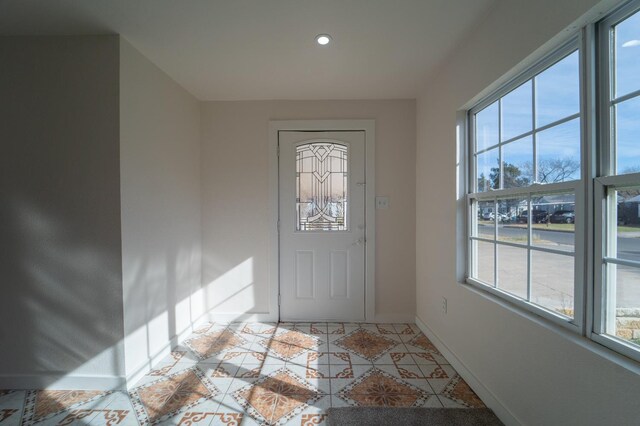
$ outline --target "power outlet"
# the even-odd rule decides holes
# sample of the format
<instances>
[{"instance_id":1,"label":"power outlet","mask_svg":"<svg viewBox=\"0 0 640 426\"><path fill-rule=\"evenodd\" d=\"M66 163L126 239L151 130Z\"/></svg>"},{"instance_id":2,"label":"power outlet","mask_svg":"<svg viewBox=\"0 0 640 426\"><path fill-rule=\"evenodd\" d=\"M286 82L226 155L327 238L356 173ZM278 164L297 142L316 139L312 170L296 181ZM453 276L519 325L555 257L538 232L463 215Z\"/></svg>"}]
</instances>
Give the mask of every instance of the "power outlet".
<instances>
[{"instance_id":1,"label":"power outlet","mask_svg":"<svg viewBox=\"0 0 640 426\"><path fill-rule=\"evenodd\" d=\"M442 297L442 310L443 314L447 315L447 299L444 297Z\"/></svg>"},{"instance_id":2,"label":"power outlet","mask_svg":"<svg viewBox=\"0 0 640 426\"><path fill-rule=\"evenodd\" d=\"M388 209L390 206L389 197L387 196L376 196L375 200L376 202L376 209Z\"/></svg>"}]
</instances>

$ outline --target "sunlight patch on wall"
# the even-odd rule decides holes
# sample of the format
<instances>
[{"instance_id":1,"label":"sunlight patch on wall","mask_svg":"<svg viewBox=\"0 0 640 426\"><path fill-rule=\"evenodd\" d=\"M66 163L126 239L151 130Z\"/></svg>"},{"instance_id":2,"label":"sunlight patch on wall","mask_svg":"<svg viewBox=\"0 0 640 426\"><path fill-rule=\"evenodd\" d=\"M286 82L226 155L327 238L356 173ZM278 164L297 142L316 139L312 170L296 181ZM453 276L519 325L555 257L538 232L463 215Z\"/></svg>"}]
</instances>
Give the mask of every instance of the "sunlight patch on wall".
<instances>
[{"instance_id":1,"label":"sunlight patch on wall","mask_svg":"<svg viewBox=\"0 0 640 426\"><path fill-rule=\"evenodd\" d=\"M225 272L217 278L206 285L207 305L208 309L220 313L241 313L251 312L255 305L254 270L254 265L253 256Z\"/></svg>"}]
</instances>

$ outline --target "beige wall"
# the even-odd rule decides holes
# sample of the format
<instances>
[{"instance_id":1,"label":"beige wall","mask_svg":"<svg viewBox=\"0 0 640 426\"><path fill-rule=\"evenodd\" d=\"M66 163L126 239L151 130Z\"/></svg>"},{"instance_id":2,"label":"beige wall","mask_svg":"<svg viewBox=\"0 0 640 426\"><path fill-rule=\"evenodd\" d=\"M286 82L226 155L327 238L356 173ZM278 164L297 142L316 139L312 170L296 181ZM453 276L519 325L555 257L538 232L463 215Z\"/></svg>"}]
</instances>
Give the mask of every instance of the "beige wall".
<instances>
[{"instance_id":1,"label":"beige wall","mask_svg":"<svg viewBox=\"0 0 640 426\"><path fill-rule=\"evenodd\" d=\"M377 101L284 101L206 102L202 104L202 187L203 283L207 292L206 306L214 314L227 319L238 318L247 313L258 313L277 318L277 307L269 306L269 291L276 283L269 283L269 177L268 120L323 119L376 119L376 193L390 196L391 209L377 211L376 236L376 318L380 320L399 321L411 320L415 309L415 100L382 100Z\"/></svg>"},{"instance_id":2,"label":"beige wall","mask_svg":"<svg viewBox=\"0 0 640 426\"><path fill-rule=\"evenodd\" d=\"M122 236L122 257L126 371L130 385L156 361L167 353L177 337L190 331L192 323L204 314L200 291L200 240L200 105L198 101L137 51L125 39L120 39L120 153Z\"/></svg>"},{"instance_id":3,"label":"beige wall","mask_svg":"<svg viewBox=\"0 0 640 426\"><path fill-rule=\"evenodd\" d=\"M488 17L459 47L428 83L427 88L418 100L417 189L417 315L479 381L498 403L493 406L508 421L531 425L572 424L578 425L633 424L638 421L637 397L640 393L640 378L637 367L629 369L622 367L623 357L615 357L620 363L609 361L597 345L576 336L572 339L557 331L492 301L456 281L456 258L463 259L463 227L456 223L455 210L463 204L456 201L456 111L596 4L594 0L570 1L541 0L534 2L526 0L504 0L498 2ZM448 314L441 312L442 297L448 298Z\"/></svg>"},{"instance_id":4,"label":"beige wall","mask_svg":"<svg viewBox=\"0 0 640 426\"><path fill-rule=\"evenodd\" d=\"M108 387L120 385L123 376L122 351L123 324L122 315L118 109L118 38L112 36L80 37L0 37L0 198L0 388L85 387Z\"/></svg>"}]
</instances>

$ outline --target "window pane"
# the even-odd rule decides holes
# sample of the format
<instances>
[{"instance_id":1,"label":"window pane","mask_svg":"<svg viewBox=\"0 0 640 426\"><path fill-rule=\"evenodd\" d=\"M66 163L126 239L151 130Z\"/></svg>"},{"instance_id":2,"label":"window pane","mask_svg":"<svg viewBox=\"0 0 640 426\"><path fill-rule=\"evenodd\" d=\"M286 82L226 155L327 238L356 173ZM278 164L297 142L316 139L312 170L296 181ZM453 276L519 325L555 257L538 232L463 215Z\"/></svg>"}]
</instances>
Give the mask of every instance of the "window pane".
<instances>
[{"instance_id":1,"label":"window pane","mask_svg":"<svg viewBox=\"0 0 640 426\"><path fill-rule=\"evenodd\" d=\"M533 245L568 251L574 251L575 243L575 193L560 193L539 195L532 197L532 209L535 219L532 225L532 233Z\"/></svg>"},{"instance_id":2,"label":"window pane","mask_svg":"<svg viewBox=\"0 0 640 426\"><path fill-rule=\"evenodd\" d=\"M569 317L574 317L574 260L573 256L567 256L543 252L532 250L531 271L532 271L531 286L531 302L535 303L548 309Z\"/></svg>"},{"instance_id":3,"label":"window pane","mask_svg":"<svg viewBox=\"0 0 640 426\"><path fill-rule=\"evenodd\" d=\"M640 96L618 104L614 107L615 115L615 137L617 173L622 174L640 172Z\"/></svg>"},{"instance_id":4,"label":"window pane","mask_svg":"<svg viewBox=\"0 0 640 426\"><path fill-rule=\"evenodd\" d=\"M636 238L640 235L640 187L634 187L614 190L612 196L616 201L613 205L613 210L609 216L611 218L616 218L617 225L612 224L611 228L613 233L608 250L607 255L611 257L629 260L640 261L640 238Z\"/></svg>"},{"instance_id":5,"label":"window pane","mask_svg":"<svg viewBox=\"0 0 640 426\"><path fill-rule=\"evenodd\" d=\"M296 150L296 161L297 175L296 189L297 231L316 231L347 230L346 220L348 177L347 169L348 159L347 146L342 144L324 143L311 143L298 146Z\"/></svg>"},{"instance_id":6,"label":"window pane","mask_svg":"<svg viewBox=\"0 0 640 426\"><path fill-rule=\"evenodd\" d=\"M491 201L474 201L472 207L471 254L473 262L470 274L480 281L493 285L500 290L542 308L556 312L571 320L574 316L575 189L567 184L562 190L571 192L558 193L558 185L543 186L549 194L539 192L543 187L530 186L537 182L550 184L581 180L581 172L580 53L576 50L537 75L524 82L474 116L475 134L472 167L475 163L474 185L481 192L497 190L477 197L493 197ZM552 248L554 253L543 251Z\"/></svg>"},{"instance_id":7,"label":"window pane","mask_svg":"<svg viewBox=\"0 0 640 426\"><path fill-rule=\"evenodd\" d=\"M501 140L505 141L532 130L532 83L531 79L505 96L501 99L502 127Z\"/></svg>"},{"instance_id":8,"label":"window pane","mask_svg":"<svg viewBox=\"0 0 640 426\"><path fill-rule=\"evenodd\" d=\"M494 244L492 243L477 241L473 241L474 249L474 257L476 272L475 278L491 286L495 286L494 271Z\"/></svg>"},{"instance_id":9,"label":"window pane","mask_svg":"<svg viewBox=\"0 0 640 426\"><path fill-rule=\"evenodd\" d=\"M536 127L540 127L556 121L579 112L579 53L576 51L552 66L535 77L536 91Z\"/></svg>"},{"instance_id":10,"label":"window pane","mask_svg":"<svg viewBox=\"0 0 640 426\"><path fill-rule=\"evenodd\" d=\"M527 251L528 250L499 244L497 247L498 257L498 272L497 287L518 297L525 299L527 298Z\"/></svg>"},{"instance_id":11,"label":"window pane","mask_svg":"<svg viewBox=\"0 0 640 426\"><path fill-rule=\"evenodd\" d=\"M481 201L477 203L477 228L474 235L482 238L491 239L495 239L495 205L493 201Z\"/></svg>"},{"instance_id":12,"label":"window pane","mask_svg":"<svg viewBox=\"0 0 640 426\"><path fill-rule=\"evenodd\" d=\"M498 102L495 102L476 114L476 152L481 151L491 146L498 144L499 140L499 113Z\"/></svg>"},{"instance_id":13,"label":"window pane","mask_svg":"<svg viewBox=\"0 0 640 426\"><path fill-rule=\"evenodd\" d=\"M640 344L640 269L631 266L619 265L608 262L606 268L606 279L604 291L605 303L606 332L633 343ZM610 189L608 199L610 221L617 221L608 225L607 257L635 261L640 261L640 243L637 237L640 230L640 186L637 187Z\"/></svg>"},{"instance_id":14,"label":"window pane","mask_svg":"<svg viewBox=\"0 0 640 426\"><path fill-rule=\"evenodd\" d=\"M503 188L522 187L529 186L532 182L533 145L532 138L530 136L511 142L502 146L503 176Z\"/></svg>"},{"instance_id":15,"label":"window pane","mask_svg":"<svg viewBox=\"0 0 640 426\"><path fill-rule=\"evenodd\" d=\"M498 200L498 240L525 245L528 243L528 234L527 225L517 224L517 218L523 211L527 210L527 197L519 196L521 197L512 197Z\"/></svg>"},{"instance_id":16,"label":"window pane","mask_svg":"<svg viewBox=\"0 0 640 426\"><path fill-rule=\"evenodd\" d=\"M607 305L608 309L606 313L610 326L608 332L632 343L640 345L640 269L627 266L612 264L608 264L609 273L608 276L612 278L611 282L615 284L615 288L609 289L608 294L615 294L615 301L608 301Z\"/></svg>"},{"instance_id":17,"label":"window pane","mask_svg":"<svg viewBox=\"0 0 640 426\"><path fill-rule=\"evenodd\" d=\"M580 179L580 120L578 118L538 133L537 137L538 177L537 181L541 183L551 183L575 180Z\"/></svg>"},{"instance_id":18,"label":"window pane","mask_svg":"<svg viewBox=\"0 0 640 426\"><path fill-rule=\"evenodd\" d=\"M490 189L497 189L499 182L499 152L498 148L496 148L481 154L477 154L476 176L478 188L478 192L484 192Z\"/></svg>"},{"instance_id":19,"label":"window pane","mask_svg":"<svg viewBox=\"0 0 640 426\"><path fill-rule=\"evenodd\" d=\"M618 97L640 89L640 13L639 11L616 26L614 30L615 34L615 84L616 88L614 96Z\"/></svg>"}]
</instances>

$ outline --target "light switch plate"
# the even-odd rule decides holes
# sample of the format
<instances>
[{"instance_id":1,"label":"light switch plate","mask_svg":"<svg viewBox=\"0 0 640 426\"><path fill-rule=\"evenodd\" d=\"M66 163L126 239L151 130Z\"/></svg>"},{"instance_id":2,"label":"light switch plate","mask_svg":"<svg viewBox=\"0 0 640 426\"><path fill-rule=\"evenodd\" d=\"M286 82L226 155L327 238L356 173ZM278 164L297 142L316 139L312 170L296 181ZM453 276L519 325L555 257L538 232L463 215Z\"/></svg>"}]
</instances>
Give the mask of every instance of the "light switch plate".
<instances>
[{"instance_id":1,"label":"light switch plate","mask_svg":"<svg viewBox=\"0 0 640 426\"><path fill-rule=\"evenodd\" d=\"M387 196L376 196L376 209L388 209L390 206L389 197Z\"/></svg>"}]
</instances>

